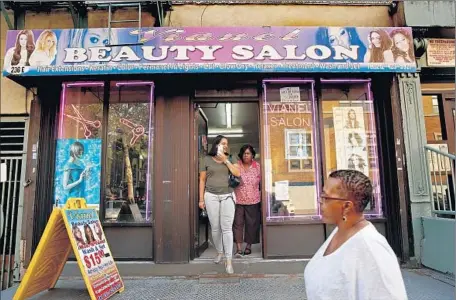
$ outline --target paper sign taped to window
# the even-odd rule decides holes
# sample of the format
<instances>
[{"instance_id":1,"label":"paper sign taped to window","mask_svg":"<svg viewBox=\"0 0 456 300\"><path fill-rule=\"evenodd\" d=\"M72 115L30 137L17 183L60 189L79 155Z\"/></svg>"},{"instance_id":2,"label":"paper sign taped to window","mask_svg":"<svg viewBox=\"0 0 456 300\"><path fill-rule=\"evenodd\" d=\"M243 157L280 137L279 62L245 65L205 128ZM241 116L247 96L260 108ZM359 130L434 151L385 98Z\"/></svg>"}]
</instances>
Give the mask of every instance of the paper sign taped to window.
<instances>
[{"instance_id":1,"label":"paper sign taped to window","mask_svg":"<svg viewBox=\"0 0 456 300\"><path fill-rule=\"evenodd\" d=\"M280 201L285 201L289 200L289 181L287 180L283 180L285 181L276 181L275 184L275 200Z\"/></svg>"},{"instance_id":2,"label":"paper sign taped to window","mask_svg":"<svg viewBox=\"0 0 456 300\"><path fill-rule=\"evenodd\" d=\"M282 87L284 88L280 88L280 101L283 102L299 102L301 101L300 96L300 88L298 87Z\"/></svg>"},{"instance_id":3,"label":"paper sign taped to window","mask_svg":"<svg viewBox=\"0 0 456 300\"><path fill-rule=\"evenodd\" d=\"M6 163L1 163L0 166L0 182L6 182L7 176L7 167Z\"/></svg>"}]
</instances>

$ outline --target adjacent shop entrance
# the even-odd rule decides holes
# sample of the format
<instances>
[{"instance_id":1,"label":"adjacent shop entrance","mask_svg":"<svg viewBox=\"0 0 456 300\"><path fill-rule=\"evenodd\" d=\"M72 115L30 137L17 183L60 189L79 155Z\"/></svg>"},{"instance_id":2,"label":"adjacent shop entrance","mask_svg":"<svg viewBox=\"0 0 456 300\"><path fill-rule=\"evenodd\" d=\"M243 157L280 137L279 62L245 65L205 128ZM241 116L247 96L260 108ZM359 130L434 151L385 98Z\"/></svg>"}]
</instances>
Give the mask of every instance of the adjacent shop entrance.
<instances>
[{"instance_id":1,"label":"adjacent shop entrance","mask_svg":"<svg viewBox=\"0 0 456 300\"><path fill-rule=\"evenodd\" d=\"M194 125L193 154L194 166L193 177L194 179L192 183L193 189L191 200L191 208L193 213L192 230L193 253L191 258L212 259L217 254L211 239L211 230L208 218L202 212L198 207L199 192L198 188L199 180L199 162L200 158L204 157L210 149L216 135L224 135L229 141L229 150L231 161L236 162L238 159L238 154L242 146L246 144L252 145L256 152L255 161L260 162L261 154L259 124L259 109L258 102L237 102L232 99L228 99L222 102L211 102L210 98L206 101L194 101L193 105ZM254 244L252 247L252 253L245 258L262 258L262 248L261 244ZM234 245L233 253L235 253L236 245Z\"/></svg>"}]
</instances>

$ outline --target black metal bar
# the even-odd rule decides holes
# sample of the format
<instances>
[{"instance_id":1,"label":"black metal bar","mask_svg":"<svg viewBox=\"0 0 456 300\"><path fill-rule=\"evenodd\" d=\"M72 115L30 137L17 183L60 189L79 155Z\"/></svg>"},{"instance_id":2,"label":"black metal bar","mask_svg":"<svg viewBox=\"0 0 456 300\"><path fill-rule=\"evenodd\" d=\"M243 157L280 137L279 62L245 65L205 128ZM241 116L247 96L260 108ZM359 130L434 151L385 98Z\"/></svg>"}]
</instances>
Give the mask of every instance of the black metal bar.
<instances>
[{"instance_id":1,"label":"black metal bar","mask_svg":"<svg viewBox=\"0 0 456 300\"><path fill-rule=\"evenodd\" d=\"M53 83L50 87L48 82L47 86L42 85L38 87L38 94L41 104L41 117L38 150L39 157L38 161L35 197L33 219L32 256L36 249L46 226L49 217L53 209L54 197L54 182L56 141L58 120L57 116L59 112L60 94L61 88L61 84Z\"/></svg>"},{"instance_id":2,"label":"black metal bar","mask_svg":"<svg viewBox=\"0 0 456 300\"><path fill-rule=\"evenodd\" d=\"M15 9L14 10L14 25L15 29L24 29L25 27L25 9L19 7Z\"/></svg>"},{"instance_id":3,"label":"black metal bar","mask_svg":"<svg viewBox=\"0 0 456 300\"><path fill-rule=\"evenodd\" d=\"M79 28L79 18L78 13L74 5L71 1L69 1L69 5L68 7L72 17L73 23L74 28Z\"/></svg>"}]
</instances>

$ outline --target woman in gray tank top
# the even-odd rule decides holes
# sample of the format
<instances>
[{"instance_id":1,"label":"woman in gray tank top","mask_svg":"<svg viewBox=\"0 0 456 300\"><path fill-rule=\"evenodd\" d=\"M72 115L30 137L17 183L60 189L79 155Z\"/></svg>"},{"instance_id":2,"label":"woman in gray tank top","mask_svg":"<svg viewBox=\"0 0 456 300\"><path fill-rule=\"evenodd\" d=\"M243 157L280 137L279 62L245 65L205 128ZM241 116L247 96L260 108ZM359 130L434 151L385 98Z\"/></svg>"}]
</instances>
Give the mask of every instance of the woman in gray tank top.
<instances>
[{"instance_id":1,"label":"woman in gray tank top","mask_svg":"<svg viewBox=\"0 0 456 300\"><path fill-rule=\"evenodd\" d=\"M230 171L234 176L240 176L240 171L237 165L233 165L229 160L228 147L228 140L226 137L219 135L215 139L207 156L203 157L200 162L199 169L200 173L199 192L200 197L198 206L202 209L206 208L211 227L214 245L217 251L217 255L214 260L216 264L221 263L224 254L226 259L225 264L226 271L229 275L234 273L232 265L233 237L233 233L232 229L235 210L235 199L233 190L229 185L229 175Z\"/></svg>"}]
</instances>

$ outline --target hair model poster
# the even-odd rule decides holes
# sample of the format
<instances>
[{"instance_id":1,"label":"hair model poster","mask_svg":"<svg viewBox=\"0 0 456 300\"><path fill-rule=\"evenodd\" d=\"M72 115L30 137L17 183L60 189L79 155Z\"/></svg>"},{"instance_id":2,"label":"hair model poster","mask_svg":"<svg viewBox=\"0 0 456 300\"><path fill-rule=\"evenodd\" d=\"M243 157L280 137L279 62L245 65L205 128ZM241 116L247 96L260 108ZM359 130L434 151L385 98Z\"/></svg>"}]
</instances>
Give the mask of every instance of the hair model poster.
<instances>
[{"instance_id":1,"label":"hair model poster","mask_svg":"<svg viewBox=\"0 0 456 300\"><path fill-rule=\"evenodd\" d=\"M54 204L60 207L64 205L69 198L84 198L88 206L98 208L100 203L101 175L101 139L58 139L56 147L55 172L54 183Z\"/></svg>"},{"instance_id":2,"label":"hair model poster","mask_svg":"<svg viewBox=\"0 0 456 300\"><path fill-rule=\"evenodd\" d=\"M334 132L335 134L336 149L337 169L350 169L357 170L369 176L369 169L367 148L366 139L366 132L364 124L364 118L363 107L333 107Z\"/></svg>"}]
</instances>

